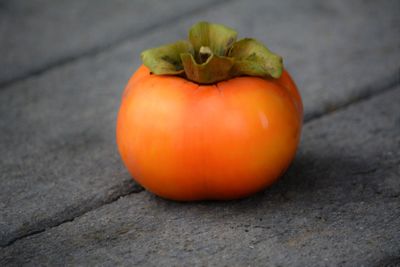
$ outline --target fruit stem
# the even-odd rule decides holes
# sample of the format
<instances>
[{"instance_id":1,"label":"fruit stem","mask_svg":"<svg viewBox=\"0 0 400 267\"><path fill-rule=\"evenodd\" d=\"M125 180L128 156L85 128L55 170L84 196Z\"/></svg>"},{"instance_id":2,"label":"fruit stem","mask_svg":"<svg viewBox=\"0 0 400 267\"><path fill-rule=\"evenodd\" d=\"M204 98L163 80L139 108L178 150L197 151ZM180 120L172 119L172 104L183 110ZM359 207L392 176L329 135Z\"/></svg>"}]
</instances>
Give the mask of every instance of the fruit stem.
<instances>
[{"instance_id":1,"label":"fruit stem","mask_svg":"<svg viewBox=\"0 0 400 267\"><path fill-rule=\"evenodd\" d=\"M206 62L208 58L212 55L212 51L211 51L210 47L206 46L201 46L199 50L199 63L202 64Z\"/></svg>"}]
</instances>

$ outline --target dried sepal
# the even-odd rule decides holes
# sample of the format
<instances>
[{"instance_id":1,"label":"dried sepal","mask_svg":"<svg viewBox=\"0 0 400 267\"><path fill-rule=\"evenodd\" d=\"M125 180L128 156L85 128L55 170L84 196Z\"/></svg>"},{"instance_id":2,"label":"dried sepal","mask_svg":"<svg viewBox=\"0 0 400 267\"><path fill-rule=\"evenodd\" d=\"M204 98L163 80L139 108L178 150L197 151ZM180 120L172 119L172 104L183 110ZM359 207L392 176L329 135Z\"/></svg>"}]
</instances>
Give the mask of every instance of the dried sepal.
<instances>
[{"instance_id":1,"label":"dried sepal","mask_svg":"<svg viewBox=\"0 0 400 267\"><path fill-rule=\"evenodd\" d=\"M245 38L234 43L231 48L228 56L235 59L235 63L232 70L232 75L235 76L243 75L278 78L282 75L283 65L282 58L278 55L273 53L266 47L260 42L254 39L249 38Z\"/></svg>"},{"instance_id":2,"label":"dried sepal","mask_svg":"<svg viewBox=\"0 0 400 267\"><path fill-rule=\"evenodd\" d=\"M184 40L174 43L146 50L142 52L141 57L144 65L149 68L151 72L157 75L174 75L183 74L184 70L181 59L180 55L183 53L194 53L192 45L187 41Z\"/></svg>"}]
</instances>

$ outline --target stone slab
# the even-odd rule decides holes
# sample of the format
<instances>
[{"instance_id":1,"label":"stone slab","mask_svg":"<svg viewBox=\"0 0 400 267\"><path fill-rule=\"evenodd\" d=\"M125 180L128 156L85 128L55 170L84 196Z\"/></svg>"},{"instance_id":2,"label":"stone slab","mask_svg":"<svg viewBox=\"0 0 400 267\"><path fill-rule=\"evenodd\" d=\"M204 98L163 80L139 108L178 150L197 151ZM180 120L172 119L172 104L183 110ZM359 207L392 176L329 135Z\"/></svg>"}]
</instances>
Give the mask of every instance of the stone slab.
<instances>
[{"instance_id":1,"label":"stone slab","mask_svg":"<svg viewBox=\"0 0 400 267\"><path fill-rule=\"evenodd\" d=\"M293 73L303 95L307 118L329 111L364 95L371 94L387 89L386 82L398 68L399 60L398 37L395 33L397 15L396 8L399 2L386 1L381 3L360 1L338 1L322 3L318 1L303 1L300 7L296 1L282 1L271 3L255 0L250 6L241 0L212 9L162 27L134 40L129 40L103 53L54 68L41 75L35 76L3 89L0 93L0 170L0 245L6 245L16 239L61 223L128 193L139 190L122 166L117 153L114 138L116 113L123 88L130 75L140 63L138 55L143 49L185 37L187 28L194 22L203 19L221 22L237 28L248 36L255 36L269 44L271 48L284 56L289 70Z\"/></svg>"},{"instance_id":2,"label":"stone slab","mask_svg":"<svg viewBox=\"0 0 400 267\"><path fill-rule=\"evenodd\" d=\"M219 2L209 0L191 1L171 0L173 1L149 0L130 1L126 0L111 1L103 0L75 0L69 1L55 0L37 0L33 1L15 0L9 0L0 2L0 65L3 66L0 75L0 84L46 69L52 65L61 63L88 53L103 49L121 40L131 37L136 38L157 26L194 13L209 5L213 5Z\"/></svg>"},{"instance_id":3,"label":"stone slab","mask_svg":"<svg viewBox=\"0 0 400 267\"><path fill-rule=\"evenodd\" d=\"M0 264L14 266L26 265L37 266L73 265L132 266L337 266L398 266L400 251L400 117L399 107L400 97L400 87L386 93L314 121L306 125L299 154L287 174L273 187L255 196L240 201L218 202L180 203L160 199L147 192L132 194L45 232L16 241L12 246L0 249Z\"/></svg>"}]
</instances>

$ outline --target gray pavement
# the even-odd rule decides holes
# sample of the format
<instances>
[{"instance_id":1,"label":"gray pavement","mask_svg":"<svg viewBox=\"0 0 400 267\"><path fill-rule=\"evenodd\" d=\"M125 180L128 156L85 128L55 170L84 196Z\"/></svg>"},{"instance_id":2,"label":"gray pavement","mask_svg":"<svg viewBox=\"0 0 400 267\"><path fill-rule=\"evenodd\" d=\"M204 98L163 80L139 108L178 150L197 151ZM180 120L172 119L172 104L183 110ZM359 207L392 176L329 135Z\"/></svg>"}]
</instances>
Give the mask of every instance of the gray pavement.
<instances>
[{"instance_id":1,"label":"gray pavement","mask_svg":"<svg viewBox=\"0 0 400 267\"><path fill-rule=\"evenodd\" d=\"M217 5L225 1L201 0L193 1L171 0L167 1L151 0L137 0L133 1L125 0L112 1L102 0L55 0L51 1L47 0L26 1L22 0L5 0L0 2L0 49L2 53L0 64L7 67L0 72L0 85L8 84L25 76L30 76L42 73L52 66L67 63L81 57L95 54L117 43L127 39L132 39L149 31L153 28L174 21L179 18L200 12L210 4Z\"/></svg>"},{"instance_id":2,"label":"gray pavement","mask_svg":"<svg viewBox=\"0 0 400 267\"><path fill-rule=\"evenodd\" d=\"M0 4L0 50L5 56L0 59L1 64L7 66L0 74L0 243L0 264L60 265L64 263L88 265L139 264L163 265L163 260L172 265L245 265L322 266L353 265L377 266L398 261L400 256L399 231L400 158L399 89L394 89L399 82L400 40L399 1L300 1L277 1L271 4L260 1L171 1L168 5L162 1L119 1L115 5L105 1L79 1L59 2L42 0L37 2L5 1ZM139 54L143 49L185 37L187 29L198 20L221 22L237 29L241 37L250 36L258 38L284 57L285 65L294 76L304 99L306 124L299 154L292 168L277 185L254 197L237 202L181 204L161 200L144 191L133 182L121 163L114 140L115 120L121 94L128 78L140 64Z\"/></svg>"},{"instance_id":3,"label":"gray pavement","mask_svg":"<svg viewBox=\"0 0 400 267\"><path fill-rule=\"evenodd\" d=\"M92 211L72 221L18 241L0 252L5 256L0 263L18 265L23 264L55 266L66 264L88 266L103 264L107 266L123 265L164 266L202 266L206 265L245 266L376 266L383 262L398 257L400 252L400 182L399 178L400 138L400 116L398 104L400 100L400 86L384 94L309 123L304 128L303 140L298 157L285 177L273 187L257 195L241 201L190 203L179 203L163 200L145 192L130 195Z\"/></svg>"}]
</instances>

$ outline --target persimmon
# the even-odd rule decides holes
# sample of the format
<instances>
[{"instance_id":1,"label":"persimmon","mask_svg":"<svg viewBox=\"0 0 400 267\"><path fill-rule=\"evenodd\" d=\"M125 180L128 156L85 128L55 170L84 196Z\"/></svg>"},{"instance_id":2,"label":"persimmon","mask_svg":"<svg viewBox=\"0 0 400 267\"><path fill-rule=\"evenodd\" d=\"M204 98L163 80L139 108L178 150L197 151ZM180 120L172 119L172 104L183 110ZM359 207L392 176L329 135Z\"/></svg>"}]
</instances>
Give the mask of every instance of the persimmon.
<instances>
[{"instance_id":1,"label":"persimmon","mask_svg":"<svg viewBox=\"0 0 400 267\"><path fill-rule=\"evenodd\" d=\"M283 66L281 57L271 52L262 44L256 40L247 38L236 41L236 31L222 25L201 22L194 25L189 32L189 40L147 50L142 53L143 63L129 81L124 92L118 116L116 134L119 151L123 161L133 178L146 189L163 198L181 201L204 200L224 200L246 197L274 183L286 170L295 156L301 133L303 111L302 100L295 84Z\"/></svg>"}]
</instances>

